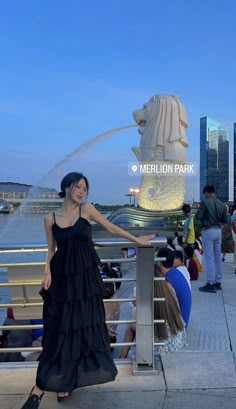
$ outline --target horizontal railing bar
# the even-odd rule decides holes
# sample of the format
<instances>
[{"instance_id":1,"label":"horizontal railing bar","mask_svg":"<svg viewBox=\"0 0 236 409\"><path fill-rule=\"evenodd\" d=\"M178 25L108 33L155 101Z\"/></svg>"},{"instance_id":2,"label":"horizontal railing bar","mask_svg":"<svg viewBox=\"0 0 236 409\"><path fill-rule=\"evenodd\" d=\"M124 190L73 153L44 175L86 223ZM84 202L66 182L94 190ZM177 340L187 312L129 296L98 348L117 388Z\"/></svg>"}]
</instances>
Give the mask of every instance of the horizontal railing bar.
<instances>
[{"instance_id":1,"label":"horizontal railing bar","mask_svg":"<svg viewBox=\"0 0 236 409\"><path fill-rule=\"evenodd\" d=\"M22 330L35 329L42 329L43 327L43 325L41 324L35 325L37 324L33 325L34 324L30 325L6 325L6 326L4 325L0 326L0 330L10 330L8 331L15 330L20 330L24 329Z\"/></svg>"},{"instance_id":2,"label":"horizontal railing bar","mask_svg":"<svg viewBox=\"0 0 236 409\"><path fill-rule=\"evenodd\" d=\"M114 298L112 299L103 299L104 304L105 303L107 303L112 302L110 303L119 302L129 302L136 301L136 298Z\"/></svg>"},{"instance_id":3,"label":"horizontal railing bar","mask_svg":"<svg viewBox=\"0 0 236 409\"><path fill-rule=\"evenodd\" d=\"M21 352L38 352L42 351L42 347L20 347L16 348L0 348L0 353L4 353ZM110 345L113 349L113 347L128 346L135 346L136 344L136 342L132 342L126 343L120 342L122 343L111 343Z\"/></svg>"},{"instance_id":4,"label":"horizontal railing bar","mask_svg":"<svg viewBox=\"0 0 236 409\"><path fill-rule=\"evenodd\" d=\"M136 346L136 342L132 342L126 343L121 342L119 343L110 343L110 345L113 349L113 347L128 346Z\"/></svg>"},{"instance_id":5,"label":"horizontal railing bar","mask_svg":"<svg viewBox=\"0 0 236 409\"><path fill-rule=\"evenodd\" d=\"M43 262L34 262L10 263L2 263L0 264L0 268L12 267L17 266L25 267L30 266L45 266L45 261ZM105 263L120 262L132 262L136 261L136 259L128 258L120 258L118 259L101 259L101 264ZM1 250L0 252L1 254Z\"/></svg>"},{"instance_id":6,"label":"horizontal railing bar","mask_svg":"<svg viewBox=\"0 0 236 409\"><path fill-rule=\"evenodd\" d=\"M116 263L125 262L135 262L138 260L134 257L128 257L126 258L113 258L101 259L101 263L109 263L118 262Z\"/></svg>"},{"instance_id":7,"label":"horizontal railing bar","mask_svg":"<svg viewBox=\"0 0 236 409\"><path fill-rule=\"evenodd\" d=\"M0 326L0 330L10 330L8 331L15 330L19 330L38 329L43 329L43 324L33 324L31 325L4 325ZM135 324L136 322L136 320L106 320L106 323L109 324Z\"/></svg>"},{"instance_id":8,"label":"horizontal railing bar","mask_svg":"<svg viewBox=\"0 0 236 409\"><path fill-rule=\"evenodd\" d=\"M24 308L28 307L43 306L43 302L40 303L36 302L38 303L34 302L36 303L31 303L25 302L27 303L17 303L11 304L13 303L7 304L0 304L0 308L18 307L20 307Z\"/></svg>"},{"instance_id":9,"label":"horizontal railing bar","mask_svg":"<svg viewBox=\"0 0 236 409\"><path fill-rule=\"evenodd\" d=\"M20 303L8 304L0 304L0 308L17 307L21 307L23 308L37 306L41 306L43 305L43 301L42 303L34 302L36 303L31 303L25 302L24 304ZM103 299L103 302L106 303L110 303L119 302L117 303L125 302L129 302L136 301L136 298L115 298L113 299ZM165 300L165 298L160 297L152 299L155 302L164 302Z\"/></svg>"},{"instance_id":10,"label":"horizontal railing bar","mask_svg":"<svg viewBox=\"0 0 236 409\"><path fill-rule=\"evenodd\" d=\"M0 243L0 252L13 252L18 251L22 252L27 251L43 251L47 250L47 243L37 242L39 243L12 243L10 244ZM115 247L126 246L135 248L140 246L138 244L129 240L121 238L117 238L113 238L101 239L97 239L93 240L94 245L101 246L110 247L114 246ZM151 245L155 247L159 245L166 245L167 241L166 237L157 237L154 239L150 240Z\"/></svg>"},{"instance_id":11,"label":"horizontal railing bar","mask_svg":"<svg viewBox=\"0 0 236 409\"><path fill-rule=\"evenodd\" d=\"M23 282L24 281L20 282L16 282L4 283L0 283L0 288L3 287L10 287L27 286L40 286L41 282L41 281L36 280L38 281L32 282L27 282L29 281Z\"/></svg>"},{"instance_id":12,"label":"horizontal railing bar","mask_svg":"<svg viewBox=\"0 0 236 409\"><path fill-rule=\"evenodd\" d=\"M36 302L34 303L30 303L27 302L23 303L5 304L0 304L0 308L18 307L22 307L22 308L38 306L43 306L43 302L41 303ZM129 302L136 301L136 298L116 298L112 299L104 299L103 301L104 303L125 302Z\"/></svg>"},{"instance_id":13,"label":"horizontal railing bar","mask_svg":"<svg viewBox=\"0 0 236 409\"><path fill-rule=\"evenodd\" d=\"M3 287L25 286L30 286L41 285L41 281L36 280L36 281L29 282L29 281L14 282L0 283L0 288ZM136 278L111 278L107 279L103 279L104 282L135 282L136 280ZM165 281L165 278L157 277L159 278L154 278L154 281Z\"/></svg>"},{"instance_id":14,"label":"horizontal railing bar","mask_svg":"<svg viewBox=\"0 0 236 409\"><path fill-rule=\"evenodd\" d=\"M2 287L6 287L23 286L30 286L41 285L41 281L37 280L33 281L28 281L14 282L0 283L0 288ZM112 278L108 279L103 279L104 282L135 282L136 280L136 278Z\"/></svg>"},{"instance_id":15,"label":"horizontal railing bar","mask_svg":"<svg viewBox=\"0 0 236 409\"><path fill-rule=\"evenodd\" d=\"M23 263L8 263L0 264L0 268L13 267L24 267L33 266L31 267L38 266L45 266L45 262L31 262L25 263L25 262Z\"/></svg>"},{"instance_id":16,"label":"horizontal railing bar","mask_svg":"<svg viewBox=\"0 0 236 409\"><path fill-rule=\"evenodd\" d=\"M19 347L15 348L0 348L0 353L4 353L4 352L8 353L15 352L35 352L42 351L42 347Z\"/></svg>"},{"instance_id":17,"label":"horizontal railing bar","mask_svg":"<svg viewBox=\"0 0 236 409\"><path fill-rule=\"evenodd\" d=\"M10 330L8 331L15 330L19 330L37 329L43 329L43 325L41 324L35 325L37 324L31 325L12 325L0 326L0 330ZM123 324L136 324L136 320L106 320L106 323L109 324L118 324L116 325ZM157 319L152 321L155 324L161 323L165 323L165 320L163 319Z\"/></svg>"}]
</instances>

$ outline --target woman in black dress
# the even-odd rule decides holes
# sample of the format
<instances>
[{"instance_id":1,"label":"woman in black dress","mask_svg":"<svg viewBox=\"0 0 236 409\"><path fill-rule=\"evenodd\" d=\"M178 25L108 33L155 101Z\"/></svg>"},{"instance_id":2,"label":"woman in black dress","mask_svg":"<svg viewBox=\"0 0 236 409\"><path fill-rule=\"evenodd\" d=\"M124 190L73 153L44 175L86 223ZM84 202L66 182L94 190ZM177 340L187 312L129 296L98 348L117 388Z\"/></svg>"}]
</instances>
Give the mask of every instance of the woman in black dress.
<instances>
[{"instance_id":1,"label":"woman in black dress","mask_svg":"<svg viewBox=\"0 0 236 409\"><path fill-rule=\"evenodd\" d=\"M147 245L154 235L136 237L109 222L89 202L81 203L87 195L89 186L87 179L82 173L71 172L62 179L60 195L64 200L61 208L45 217L45 228L48 245L48 251L42 284L45 294L43 311L44 333L42 345L43 350L40 356L35 385L22 409L38 409L44 391L56 392L59 401L70 395L74 388L113 381L118 374L110 352L109 337L105 321L104 307L102 298L103 292L103 284L98 267L99 259L93 245L90 222L93 220L101 225L110 233L130 240L141 245Z\"/></svg>"}]
</instances>

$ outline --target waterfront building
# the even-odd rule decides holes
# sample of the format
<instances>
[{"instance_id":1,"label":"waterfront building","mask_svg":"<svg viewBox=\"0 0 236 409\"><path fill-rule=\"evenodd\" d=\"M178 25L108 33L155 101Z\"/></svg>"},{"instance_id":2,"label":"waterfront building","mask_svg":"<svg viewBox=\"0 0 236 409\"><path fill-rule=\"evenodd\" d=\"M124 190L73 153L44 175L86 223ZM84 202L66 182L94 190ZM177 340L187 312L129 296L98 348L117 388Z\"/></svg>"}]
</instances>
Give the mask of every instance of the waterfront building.
<instances>
[{"instance_id":1,"label":"waterfront building","mask_svg":"<svg viewBox=\"0 0 236 409\"><path fill-rule=\"evenodd\" d=\"M202 200L203 196L202 191L205 185L214 185L216 191L217 197L224 201L229 201L229 151L228 128L216 121L208 117L204 117L200 119L200 197Z\"/></svg>"},{"instance_id":2,"label":"waterfront building","mask_svg":"<svg viewBox=\"0 0 236 409\"><path fill-rule=\"evenodd\" d=\"M234 149L234 160L233 158L234 162L234 176L233 195L234 203L236 203L236 123L234 123L233 133Z\"/></svg>"}]
</instances>

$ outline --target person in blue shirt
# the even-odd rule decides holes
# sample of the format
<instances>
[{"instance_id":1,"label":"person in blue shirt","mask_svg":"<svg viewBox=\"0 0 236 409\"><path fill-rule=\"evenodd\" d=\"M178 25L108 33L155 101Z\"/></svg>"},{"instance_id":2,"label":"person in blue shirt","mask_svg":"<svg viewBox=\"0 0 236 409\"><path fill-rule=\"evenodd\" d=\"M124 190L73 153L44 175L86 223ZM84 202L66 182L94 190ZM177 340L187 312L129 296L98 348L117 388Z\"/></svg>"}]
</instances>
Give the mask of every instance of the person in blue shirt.
<instances>
[{"instance_id":1,"label":"person in blue shirt","mask_svg":"<svg viewBox=\"0 0 236 409\"><path fill-rule=\"evenodd\" d=\"M161 248L158 252L158 257L165 258L165 261L158 261L158 266L160 269L162 274L173 288L175 292L179 305L182 317L184 321L186 328L188 327L191 309L192 300L191 295L191 291L187 282L183 275L178 269L174 267L174 261L175 255L173 251L167 248Z\"/></svg>"},{"instance_id":2,"label":"person in blue shirt","mask_svg":"<svg viewBox=\"0 0 236 409\"><path fill-rule=\"evenodd\" d=\"M35 328L33 329L32 330L32 342L36 341L38 338L43 336L43 328ZM31 322L32 326L33 325L43 324L43 320L41 319L32 319Z\"/></svg>"}]
</instances>

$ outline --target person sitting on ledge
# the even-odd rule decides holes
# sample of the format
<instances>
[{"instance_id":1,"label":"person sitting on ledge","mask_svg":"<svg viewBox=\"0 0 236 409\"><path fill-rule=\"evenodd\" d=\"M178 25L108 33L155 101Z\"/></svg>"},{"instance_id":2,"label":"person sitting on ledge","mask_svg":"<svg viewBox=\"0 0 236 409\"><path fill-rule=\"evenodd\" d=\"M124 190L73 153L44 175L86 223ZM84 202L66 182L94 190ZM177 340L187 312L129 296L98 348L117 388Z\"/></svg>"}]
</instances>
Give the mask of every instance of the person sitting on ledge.
<instances>
[{"instance_id":1,"label":"person sitting on ledge","mask_svg":"<svg viewBox=\"0 0 236 409\"><path fill-rule=\"evenodd\" d=\"M185 325L182 318L177 298L170 285L166 280L154 281L154 298L164 297L166 302L154 302L154 319L162 319L166 321L161 324L159 323L154 325L154 338L155 342L164 343L164 345L158 346L155 347L155 354L158 355L164 352L174 352L186 345L186 336ZM136 335L136 324L129 324L126 329L123 342L133 342ZM125 359L128 355L131 346L123 346L121 352L120 358ZM155 277L163 277L157 265L155 265Z\"/></svg>"},{"instance_id":2,"label":"person sitting on ledge","mask_svg":"<svg viewBox=\"0 0 236 409\"><path fill-rule=\"evenodd\" d=\"M179 303L181 313L186 327L188 326L190 315L192 299L191 296L191 291L187 282L187 281L183 275L178 269L174 267L175 252L169 249L165 248L160 248L157 256L166 259L165 261L157 261L162 274L170 284L175 292Z\"/></svg>"}]
</instances>

